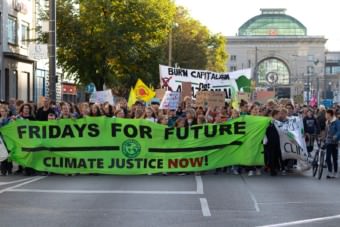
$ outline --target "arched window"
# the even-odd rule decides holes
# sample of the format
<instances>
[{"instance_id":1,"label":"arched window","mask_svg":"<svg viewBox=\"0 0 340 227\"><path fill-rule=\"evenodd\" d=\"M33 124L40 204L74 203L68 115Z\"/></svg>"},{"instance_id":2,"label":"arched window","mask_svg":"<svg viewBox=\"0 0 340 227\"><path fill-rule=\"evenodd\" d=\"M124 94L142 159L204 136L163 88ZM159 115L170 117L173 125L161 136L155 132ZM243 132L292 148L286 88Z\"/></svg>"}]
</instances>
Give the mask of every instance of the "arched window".
<instances>
[{"instance_id":1,"label":"arched window","mask_svg":"<svg viewBox=\"0 0 340 227\"><path fill-rule=\"evenodd\" d=\"M288 85L289 83L289 72L288 68L284 62L276 58L268 58L270 59L266 59L259 64L257 69L258 83L264 85L269 84Z\"/></svg>"}]
</instances>

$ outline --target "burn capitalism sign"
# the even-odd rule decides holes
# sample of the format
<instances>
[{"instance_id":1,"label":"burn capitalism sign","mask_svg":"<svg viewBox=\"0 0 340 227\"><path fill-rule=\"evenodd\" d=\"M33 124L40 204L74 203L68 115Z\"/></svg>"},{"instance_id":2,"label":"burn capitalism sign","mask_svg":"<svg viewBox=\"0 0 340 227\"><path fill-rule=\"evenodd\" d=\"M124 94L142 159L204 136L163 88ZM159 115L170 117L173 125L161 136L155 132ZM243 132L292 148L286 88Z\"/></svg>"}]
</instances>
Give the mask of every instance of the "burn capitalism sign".
<instances>
[{"instance_id":1,"label":"burn capitalism sign","mask_svg":"<svg viewBox=\"0 0 340 227\"><path fill-rule=\"evenodd\" d=\"M263 149L262 140L270 120L264 117L245 116L223 124L213 124L199 125L183 128L170 128L143 120L139 120L98 117L88 117L76 120L66 119L44 122L20 120L11 123L0 129L0 133L7 148L10 152L10 159L25 167L30 167L40 171L45 171L57 173L94 173L127 175L168 172L186 172L207 170L230 165L263 165Z\"/></svg>"},{"instance_id":2,"label":"burn capitalism sign","mask_svg":"<svg viewBox=\"0 0 340 227\"><path fill-rule=\"evenodd\" d=\"M161 65L159 66L160 76L160 80L162 88L169 91L173 91L182 92L182 82L191 82L192 88L192 93L194 98L196 98L196 93L203 90L210 91L224 91L226 94L226 99L231 99L232 91L239 91L241 87L240 81L236 81L240 78L244 78L247 80L249 80L251 76L251 70L247 69L231 72L221 73L213 72L205 70L187 69L181 68L175 68Z\"/></svg>"}]
</instances>

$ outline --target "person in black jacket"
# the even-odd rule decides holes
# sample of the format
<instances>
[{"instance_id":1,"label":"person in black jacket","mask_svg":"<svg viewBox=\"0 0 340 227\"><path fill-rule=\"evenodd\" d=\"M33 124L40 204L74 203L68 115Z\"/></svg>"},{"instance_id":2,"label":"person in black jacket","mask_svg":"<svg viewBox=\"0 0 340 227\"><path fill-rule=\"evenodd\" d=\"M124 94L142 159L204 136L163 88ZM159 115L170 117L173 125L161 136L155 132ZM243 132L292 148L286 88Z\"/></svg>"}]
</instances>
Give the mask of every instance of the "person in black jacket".
<instances>
[{"instance_id":1,"label":"person in black jacket","mask_svg":"<svg viewBox=\"0 0 340 227\"><path fill-rule=\"evenodd\" d=\"M280 140L278 132L274 124L274 120L279 120L280 116L280 111L276 110L272 110L272 121L266 131L266 138L264 144L265 160L265 164L269 167L271 176L276 176L278 171L282 170L282 158L280 144Z\"/></svg>"},{"instance_id":2,"label":"person in black jacket","mask_svg":"<svg viewBox=\"0 0 340 227\"><path fill-rule=\"evenodd\" d=\"M48 98L46 97L44 97L43 104L43 106L38 109L37 112L36 116L36 120L41 121L47 121L48 119L48 115L50 114L54 114L54 110L50 107L50 103Z\"/></svg>"},{"instance_id":3,"label":"person in black jacket","mask_svg":"<svg viewBox=\"0 0 340 227\"><path fill-rule=\"evenodd\" d=\"M318 135L320 131L318 123L316 119L313 115L313 111L310 109L309 109L306 116L303 119L304 131L306 136L306 140L307 152L310 153L313 151L313 148L315 140L316 135Z\"/></svg>"}]
</instances>

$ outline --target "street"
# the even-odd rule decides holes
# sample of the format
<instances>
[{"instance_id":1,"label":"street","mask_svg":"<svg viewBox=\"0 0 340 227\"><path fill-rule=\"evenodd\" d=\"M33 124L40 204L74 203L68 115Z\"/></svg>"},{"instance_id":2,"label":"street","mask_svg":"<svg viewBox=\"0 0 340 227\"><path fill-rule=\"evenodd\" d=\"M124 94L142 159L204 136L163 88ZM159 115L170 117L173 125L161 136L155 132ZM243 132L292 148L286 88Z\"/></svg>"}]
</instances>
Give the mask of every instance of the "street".
<instances>
[{"instance_id":1,"label":"street","mask_svg":"<svg viewBox=\"0 0 340 227\"><path fill-rule=\"evenodd\" d=\"M94 176L37 176L33 177L9 176L0 178L0 226L51 226L119 226L134 227L183 226L187 227L210 226L263 226L275 224L283 224L275 226L339 226L340 206L340 180L314 179L309 172L303 175L297 174L285 176L271 177L266 175L249 177L245 175L236 176L232 175L208 173L202 176L189 175L183 176L172 175L168 176L155 175L149 176L108 176L104 175Z\"/></svg>"}]
</instances>

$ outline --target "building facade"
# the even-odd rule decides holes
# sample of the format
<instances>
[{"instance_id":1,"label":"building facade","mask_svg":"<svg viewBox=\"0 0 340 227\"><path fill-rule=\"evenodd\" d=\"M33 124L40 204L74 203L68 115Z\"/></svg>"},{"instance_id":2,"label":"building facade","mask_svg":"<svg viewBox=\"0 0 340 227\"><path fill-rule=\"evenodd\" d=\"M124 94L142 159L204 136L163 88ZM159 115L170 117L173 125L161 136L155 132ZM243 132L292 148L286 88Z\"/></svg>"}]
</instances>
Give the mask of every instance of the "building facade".
<instances>
[{"instance_id":1,"label":"building facade","mask_svg":"<svg viewBox=\"0 0 340 227\"><path fill-rule=\"evenodd\" d=\"M2 0L0 3L0 37L1 41L0 46L0 98L4 100L8 100L11 98L21 99L27 102L33 100L34 90L34 71L35 61L29 57L28 52L29 41L32 37L32 27L33 23L32 8L33 4L31 0Z\"/></svg>"},{"instance_id":2,"label":"building facade","mask_svg":"<svg viewBox=\"0 0 340 227\"><path fill-rule=\"evenodd\" d=\"M299 96L303 96L306 102L314 96L321 98L325 95L325 44L327 40L322 36L308 36L306 27L296 19L286 14L286 9L261 9L261 14L250 19L241 26L237 36L227 37L227 50L229 54L228 69L233 71L245 68L252 68L253 74L253 78L256 82L256 87L275 91L278 98L291 98Z\"/></svg>"},{"instance_id":3,"label":"building facade","mask_svg":"<svg viewBox=\"0 0 340 227\"><path fill-rule=\"evenodd\" d=\"M325 82L324 86L325 94L325 99L329 99L333 100L334 103L340 103L340 52L326 52L326 56L325 60L326 64L325 73Z\"/></svg>"}]
</instances>

